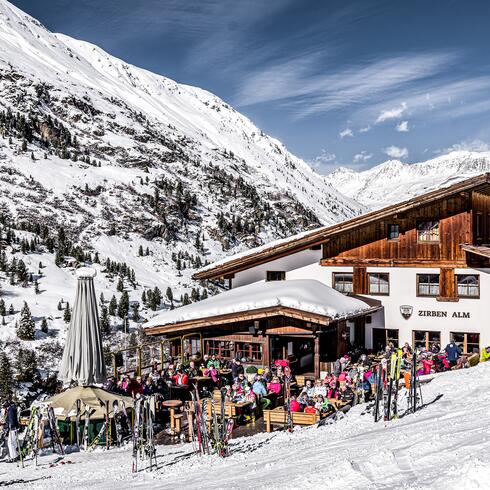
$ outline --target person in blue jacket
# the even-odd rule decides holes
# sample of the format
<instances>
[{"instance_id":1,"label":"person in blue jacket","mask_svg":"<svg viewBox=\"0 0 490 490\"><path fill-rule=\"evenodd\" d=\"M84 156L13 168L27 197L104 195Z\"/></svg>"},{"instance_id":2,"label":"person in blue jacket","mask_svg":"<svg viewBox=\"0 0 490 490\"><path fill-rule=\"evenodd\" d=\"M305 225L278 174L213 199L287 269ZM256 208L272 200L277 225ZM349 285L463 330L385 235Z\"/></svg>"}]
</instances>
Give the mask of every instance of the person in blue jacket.
<instances>
[{"instance_id":1,"label":"person in blue jacket","mask_svg":"<svg viewBox=\"0 0 490 490\"><path fill-rule=\"evenodd\" d=\"M451 367L455 366L459 357L462 353L462 352L459 346L454 342L450 342L445 348L445 351L447 355L447 359Z\"/></svg>"}]
</instances>

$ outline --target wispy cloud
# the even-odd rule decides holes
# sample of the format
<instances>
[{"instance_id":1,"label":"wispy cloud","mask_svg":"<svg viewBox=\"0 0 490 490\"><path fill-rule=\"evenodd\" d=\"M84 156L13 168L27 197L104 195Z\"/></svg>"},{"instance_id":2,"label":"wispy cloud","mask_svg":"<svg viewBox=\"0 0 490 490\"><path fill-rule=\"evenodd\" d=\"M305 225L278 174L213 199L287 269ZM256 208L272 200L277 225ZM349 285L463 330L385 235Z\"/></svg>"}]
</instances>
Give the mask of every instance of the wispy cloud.
<instances>
[{"instance_id":1,"label":"wispy cloud","mask_svg":"<svg viewBox=\"0 0 490 490\"><path fill-rule=\"evenodd\" d=\"M294 112L298 118L322 112L326 112L353 105L379 102L379 99L394 91L398 91L414 82L426 79L436 74L455 61L456 55L451 52L401 56L356 65L334 72L327 70L319 72L317 67L326 65L319 62L325 57L322 52L313 52L296 58L283 61L254 71L244 78L236 96L237 105L244 106L274 101L280 101Z\"/></svg>"},{"instance_id":2,"label":"wispy cloud","mask_svg":"<svg viewBox=\"0 0 490 490\"><path fill-rule=\"evenodd\" d=\"M381 112L376 120L376 123L378 123L386 121L392 119L397 119L401 117L405 112L407 108L407 104L403 101L400 106L391 109L385 110Z\"/></svg>"},{"instance_id":3,"label":"wispy cloud","mask_svg":"<svg viewBox=\"0 0 490 490\"><path fill-rule=\"evenodd\" d=\"M369 125L366 126L359 129L359 133L366 133L370 131L371 130L371 126Z\"/></svg>"},{"instance_id":4,"label":"wispy cloud","mask_svg":"<svg viewBox=\"0 0 490 490\"><path fill-rule=\"evenodd\" d=\"M402 121L396 125L396 131L401 132L409 132L410 129L409 128L408 121Z\"/></svg>"},{"instance_id":5,"label":"wispy cloud","mask_svg":"<svg viewBox=\"0 0 490 490\"><path fill-rule=\"evenodd\" d=\"M374 156L371 154L366 152L366 151L362 151L359 153L354 155L353 160L354 163L365 162L371 159Z\"/></svg>"},{"instance_id":6,"label":"wispy cloud","mask_svg":"<svg viewBox=\"0 0 490 490\"><path fill-rule=\"evenodd\" d=\"M408 149L406 148L401 148L394 145L392 145L387 147L382 150L385 154L392 158L396 158L401 159L408 157Z\"/></svg>"},{"instance_id":7,"label":"wispy cloud","mask_svg":"<svg viewBox=\"0 0 490 490\"><path fill-rule=\"evenodd\" d=\"M354 134L352 130L353 129L347 128L339 132L339 137L342 139L346 137L353 137L354 135Z\"/></svg>"},{"instance_id":8,"label":"wispy cloud","mask_svg":"<svg viewBox=\"0 0 490 490\"><path fill-rule=\"evenodd\" d=\"M449 80L445 78L434 80L430 80L412 87L403 93L403 100L406 107L402 114L408 114L412 117L430 117L434 119L442 119L462 117L490 111L490 99L488 95L490 88L490 76L479 76L477 77L469 77L459 80ZM377 120L384 111L389 111L396 107L401 108L400 101L400 93L379 103L368 105L352 115L352 120L360 122Z\"/></svg>"}]
</instances>

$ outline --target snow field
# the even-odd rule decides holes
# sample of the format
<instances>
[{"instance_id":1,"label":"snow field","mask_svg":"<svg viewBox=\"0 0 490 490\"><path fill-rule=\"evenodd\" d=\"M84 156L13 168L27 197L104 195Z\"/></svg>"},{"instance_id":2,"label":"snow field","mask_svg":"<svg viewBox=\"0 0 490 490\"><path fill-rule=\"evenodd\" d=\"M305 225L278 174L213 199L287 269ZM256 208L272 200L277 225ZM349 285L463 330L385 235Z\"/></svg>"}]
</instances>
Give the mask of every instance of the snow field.
<instances>
[{"instance_id":1,"label":"snow field","mask_svg":"<svg viewBox=\"0 0 490 490\"><path fill-rule=\"evenodd\" d=\"M285 432L263 433L247 438L232 440L230 457L222 460L214 456L191 455L192 444L157 447L159 469L152 473L142 471L133 476L131 472L131 447L118 450L98 450L92 453L74 453L67 456L74 464L47 468L46 464L53 456L40 457L41 466L36 469L30 461L23 470L11 464L0 464L0 474L5 482L16 479L32 480L27 488L56 489L61 485L81 489L113 489L117 487L145 488L245 489L276 488L280 489L315 488L364 490L371 489L394 489L469 490L487 488L490 474L490 362L471 369L438 374L431 383L422 386L425 407L415 414L404 416L395 421L374 423L372 415L363 414L365 406L354 407L343 420L324 427L296 428L292 434ZM26 488L21 484L10 488Z\"/></svg>"}]
</instances>

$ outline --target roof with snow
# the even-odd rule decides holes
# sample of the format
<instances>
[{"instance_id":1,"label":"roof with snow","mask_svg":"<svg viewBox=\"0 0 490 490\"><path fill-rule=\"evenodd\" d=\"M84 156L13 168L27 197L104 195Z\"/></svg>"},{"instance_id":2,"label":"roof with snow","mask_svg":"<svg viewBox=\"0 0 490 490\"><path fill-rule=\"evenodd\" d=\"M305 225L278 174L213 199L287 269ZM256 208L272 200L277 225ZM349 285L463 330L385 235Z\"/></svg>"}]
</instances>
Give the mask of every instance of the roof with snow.
<instances>
[{"instance_id":1,"label":"roof with snow","mask_svg":"<svg viewBox=\"0 0 490 490\"><path fill-rule=\"evenodd\" d=\"M490 173L485 173L445 187L429 192L408 200L332 225L322 227L279 240L233 255L202 268L193 275L195 280L213 279L230 276L237 272L298 252L323 243L332 238L345 232L400 213L467 191L477 191L485 193L490 193Z\"/></svg>"},{"instance_id":2,"label":"roof with snow","mask_svg":"<svg viewBox=\"0 0 490 490\"><path fill-rule=\"evenodd\" d=\"M296 280L261 282L239 287L209 298L205 300L162 313L143 325L145 330L168 325L178 325L182 326L190 324L195 327L197 321L201 322L203 327L215 320L219 320L226 324L228 319L235 319L237 315L247 313L247 320L271 314L285 314L289 316L294 316L318 323L328 324L332 320L354 317L377 308L359 299L343 295L334 289L318 281L309 279L300 279Z\"/></svg>"}]
</instances>

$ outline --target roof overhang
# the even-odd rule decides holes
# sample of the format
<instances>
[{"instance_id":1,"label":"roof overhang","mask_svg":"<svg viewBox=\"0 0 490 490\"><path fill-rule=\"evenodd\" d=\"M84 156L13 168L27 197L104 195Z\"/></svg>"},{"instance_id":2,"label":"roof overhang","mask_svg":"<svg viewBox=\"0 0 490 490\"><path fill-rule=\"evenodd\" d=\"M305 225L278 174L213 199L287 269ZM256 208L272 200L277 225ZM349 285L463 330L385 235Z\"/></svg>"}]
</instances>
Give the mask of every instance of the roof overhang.
<instances>
[{"instance_id":1,"label":"roof overhang","mask_svg":"<svg viewBox=\"0 0 490 490\"><path fill-rule=\"evenodd\" d=\"M490 173L486 173L422 195L351 219L335 225L320 228L308 233L257 251L251 250L249 254L239 256L197 272L192 277L197 280L222 278L266 262L307 249L311 247L325 242L339 234L369 224L378 220L411 210L417 207L422 207L447 197L468 192L480 192L486 194L490 193Z\"/></svg>"},{"instance_id":2,"label":"roof overhang","mask_svg":"<svg viewBox=\"0 0 490 490\"><path fill-rule=\"evenodd\" d=\"M461 244L460 246L462 250L474 254L490 259L490 246L478 246L465 244Z\"/></svg>"},{"instance_id":3,"label":"roof overhang","mask_svg":"<svg viewBox=\"0 0 490 490\"><path fill-rule=\"evenodd\" d=\"M353 313L345 316L332 318L328 316L322 315L293 308L281 306L264 308L215 316L206 317L173 323L160 325L154 325L145 329L146 335L158 335L178 332L193 331L201 330L210 327L223 325L240 322L253 321L278 316L282 316L299 320L317 325L328 326L332 321L351 319L369 314L383 307L379 304L358 312Z\"/></svg>"}]
</instances>

